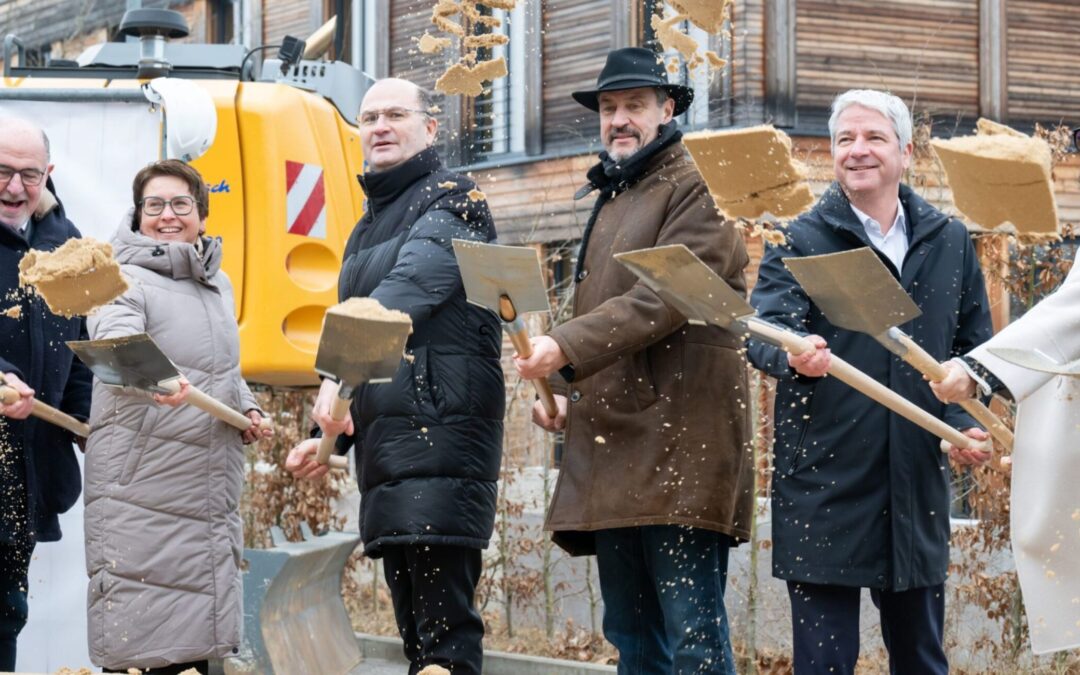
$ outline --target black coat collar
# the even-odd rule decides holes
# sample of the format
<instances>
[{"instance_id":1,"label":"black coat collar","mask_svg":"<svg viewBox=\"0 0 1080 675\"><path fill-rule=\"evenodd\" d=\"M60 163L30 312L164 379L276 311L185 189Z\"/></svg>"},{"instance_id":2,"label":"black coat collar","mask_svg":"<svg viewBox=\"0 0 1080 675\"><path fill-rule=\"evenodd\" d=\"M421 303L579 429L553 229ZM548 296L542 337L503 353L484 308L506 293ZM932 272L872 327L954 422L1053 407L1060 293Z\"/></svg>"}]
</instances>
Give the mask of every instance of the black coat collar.
<instances>
[{"instance_id":1,"label":"black coat collar","mask_svg":"<svg viewBox=\"0 0 1080 675\"><path fill-rule=\"evenodd\" d=\"M924 200L906 185L901 184L899 188L899 199L904 209L908 228L909 248L913 248L938 232L949 222L950 218ZM850 202L838 183L834 182L825 192L815 208L820 218L832 228L853 234L869 247L870 243L863 226L851 207Z\"/></svg>"},{"instance_id":2,"label":"black coat collar","mask_svg":"<svg viewBox=\"0 0 1080 675\"><path fill-rule=\"evenodd\" d=\"M370 171L357 177L368 200L367 212L373 213L393 202L409 187L418 180L440 169L442 165L435 147L429 147L399 165L388 170L379 172Z\"/></svg>"}]
</instances>

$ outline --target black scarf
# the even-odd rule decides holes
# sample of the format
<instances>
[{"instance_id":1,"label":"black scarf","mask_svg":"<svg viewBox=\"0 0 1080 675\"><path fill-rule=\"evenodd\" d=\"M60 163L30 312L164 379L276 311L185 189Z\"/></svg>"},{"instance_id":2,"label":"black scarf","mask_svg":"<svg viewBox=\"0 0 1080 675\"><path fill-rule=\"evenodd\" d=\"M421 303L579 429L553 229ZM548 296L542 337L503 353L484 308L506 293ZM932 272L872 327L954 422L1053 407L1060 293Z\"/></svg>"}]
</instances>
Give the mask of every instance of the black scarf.
<instances>
[{"instance_id":1,"label":"black scarf","mask_svg":"<svg viewBox=\"0 0 1080 675\"><path fill-rule=\"evenodd\" d=\"M441 168L441 163L436 149L432 146L425 149L400 164L385 171L369 171L357 177L368 201L366 210L372 218L377 211L396 200L404 191L419 179Z\"/></svg>"},{"instance_id":2,"label":"black scarf","mask_svg":"<svg viewBox=\"0 0 1080 675\"><path fill-rule=\"evenodd\" d=\"M601 209L609 200L633 186L646 172L653 158L668 147L680 141L682 136L676 121L672 121L666 124L660 125L658 136L630 157L618 162L612 159L606 151L601 152L599 156L600 162L592 167L587 173L588 183L575 194L575 199L581 199L594 190L600 190L584 231L575 267L574 280L576 284L583 280L583 265L590 235Z\"/></svg>"}]
</instances>

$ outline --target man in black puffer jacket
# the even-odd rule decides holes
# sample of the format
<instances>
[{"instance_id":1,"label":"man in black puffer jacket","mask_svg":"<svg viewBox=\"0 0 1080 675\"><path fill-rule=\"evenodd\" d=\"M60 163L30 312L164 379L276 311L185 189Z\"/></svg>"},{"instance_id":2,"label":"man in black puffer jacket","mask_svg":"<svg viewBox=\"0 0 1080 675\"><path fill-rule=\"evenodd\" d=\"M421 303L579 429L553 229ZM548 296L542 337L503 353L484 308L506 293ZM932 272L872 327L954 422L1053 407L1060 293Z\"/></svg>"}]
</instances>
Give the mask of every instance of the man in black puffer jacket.
<instances>
[{"instance_id":1,"label":"man in black puffer jacket","mask_svg":"<svg viewBox=\"0 0 1080 675\"><path fill-rule=\"evenodd\" d=\"M29 416L33 397L85 421L89 415L92 374L65 346L65 341L87 338L84 318L63 318L50 313L41 298L19 289L18 264L30 249L51 251L79 234L52 193L48 141L42 130L24 120L0 117L0 291L6 316L0 316L0 372L21 397L11 404L0 404L0 613L0 672L15 670L16 639L27 619L27 572L35 543L60 540L61 534L57 514L67 511L80 496L81 480L71 432Z\"/></svg>"},{"instance_id":2,"label":"man in black puffer jacket","mask_svg":"<svg viewBox=\"0 0 1080 675\"><path fill-rule=\"evenodd\" d=\"M501 334L494 314L468 304L450 241L456 237L490 243L496 235L486 202L468 198L474 181L444 169L433 146L437 125L427 93L408 81L387 78L374 84L364 97L359 118L367 172L359 178L367 198L365 213L348 240L339 281L339 298L372 297L388 308L407 312L414 323L406 354L391 383L360 387L353 401L351 420L336 422L328 415L335 383L324 381L312 415L324 433L344 433L339 452L355 444L361 497L360 528L367 556L382 557L411 674L432 663L449 668L456 674L481 672L483 623L472 601L481 570L481 550L487 547L493 530L501 453L505 396L500 360ZM318 441L310 439L293 448L286 465L298 477L316 478L327 472L312 460Z\"/></svg>"}]
</instances>

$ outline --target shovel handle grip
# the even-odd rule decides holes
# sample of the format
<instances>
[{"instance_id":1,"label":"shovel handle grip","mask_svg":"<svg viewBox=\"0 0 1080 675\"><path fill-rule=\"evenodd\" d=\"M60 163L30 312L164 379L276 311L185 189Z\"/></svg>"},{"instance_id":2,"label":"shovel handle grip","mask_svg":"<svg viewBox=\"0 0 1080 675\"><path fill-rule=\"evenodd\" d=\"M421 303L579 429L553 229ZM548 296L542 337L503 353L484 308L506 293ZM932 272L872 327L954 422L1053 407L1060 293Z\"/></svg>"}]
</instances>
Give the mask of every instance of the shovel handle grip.
<instances>
[{"instance_id":1,"label":"shovel handle grip","mask_svg":"<svg viewBox=\"0 0 1080 675\"><path fill-rule=\"evenodd\" d=\"M189 391L185 402L201 410L239 430L244 431L250 428L252 423L251 419L245 415L227 406L199 389L193 385L189 384ZM171 380L160 385L173 394L180 390L179 380ZM264 419L259 428L271 428L271 423L269 419Z\"/></svg>"},{"instance_id":2,"label":"shovel handle grip","mask_svg":"<svg viewBox=\"0 0 1080 675\"><path fill-rule=\"evenodd\" d=\"M315 460L322 465L328 465L332 468L347 468L348 462L346 457L334 454L335 443L339 434L324 434L320 440ZM341 386L339 382L338 389L333 398L330 408L330 417L336 421L344 420L349 413L351 398L341 398L339 394Z\"/></svg>"},{"instance_id":3,"label":"shovel handle grip","mask_svg":"<svg viewBox=\"0 0 1080 675\"><path fill-rule=\"evenodd\" d=\"M925 430L959 448L984 450L986 445L963 434L894 392L834 354L830 360L829 373L870 398ZM786 350L797 355L815 348L809 340L792 332L755 320L747 320L744 325L750 333L762 339L779 344Z\"/></svg>"},{"instance_id":4,"label":"shovel handle grip","mask_svg":"<svg viewBox=\"0 0 1080 675\"><path fill-rule=\"evenodd\" d=\"M544 378L530 380L548 417L553 418L557 417L558 409L549 382ZM512 324L503 324L515 350L521 358L528 359L532 354L532 348L527 329L514 330L511 328Z\"/></svg>"},{"instance_id":5,"label":"shovel handle grip","mask_svg":"<svg viewBox=\"0 0 1080 675\"><path fill-rule=\"evenodd\" d=\"M934 382L939 382L945 379L948 374L947 369L943 366L906 334L901 334L896 336L897 341L907 350L900 357ZM958 404L988 430L993 437L1008 451L1012 452L1014 436L1012 432L986 405L974 398L958 402Z\"/></svg>"},{"instance_id":6,"label":"shovel handle grip","mask_svg":"<svg viewBox=\"0 0 1080 675\"><path fill-rule=\"evenodd\" d=\"M84 438L89 436L90 426L34 398L33 400L31 415L65 429L76 435ZM12 387L4 385L0 387L0 400L5 404L15 403L20 397L19 393Z\"/></svg>"}]
</instances>

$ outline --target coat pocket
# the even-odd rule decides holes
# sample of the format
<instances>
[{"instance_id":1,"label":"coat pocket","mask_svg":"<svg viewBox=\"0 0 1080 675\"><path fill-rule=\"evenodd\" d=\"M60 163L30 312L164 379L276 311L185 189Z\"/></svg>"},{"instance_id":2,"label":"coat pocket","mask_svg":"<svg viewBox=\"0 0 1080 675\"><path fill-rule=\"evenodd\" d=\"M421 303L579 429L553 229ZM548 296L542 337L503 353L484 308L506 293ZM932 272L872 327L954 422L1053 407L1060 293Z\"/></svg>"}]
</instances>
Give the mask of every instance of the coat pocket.
<instances>
[{"instance_id":1,"label":"coat pocket","mask_svg":"<svg viewBox=\"0 0 1080 675\"><path fill-rule=\"evenodd\" d=\"M434 398L431 378L432 374L429 363L430 355L429 350L424 346L413 350L413 359L411 363L411 369L410 386L416 408L421 415L433 418L438 417L437 404Z\"/></svg>"},{"instance_id":2,"label":"coat pocket","mask_svg":"<svg viewBox=\"0 0 1080 675\"><path fill-rule=\"evenodd\" d=\"M147 447L149 443L149 439L159 417L159 409L157 405L149 404L144 407L144 414L138 429L127 452L118 483L125 486L129 484L137 471Z\"/></svg>"},{"instance_id":3,"label":"coat pocket","mask_svg":"<svg viewBox=\"0 0 1080 675\"><path fill-rule=\"evenodd\" d=\"M632 357L632 376L634 380L634 389L638 410L645 410L654 404L658 400L657 388L651 365L651 359L649 353L650 349L646 348L634 353Z\"/></svg>"}]
</instances>

